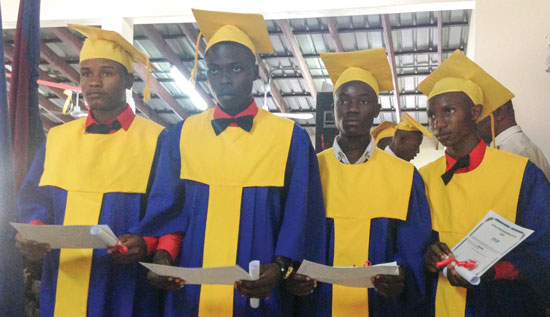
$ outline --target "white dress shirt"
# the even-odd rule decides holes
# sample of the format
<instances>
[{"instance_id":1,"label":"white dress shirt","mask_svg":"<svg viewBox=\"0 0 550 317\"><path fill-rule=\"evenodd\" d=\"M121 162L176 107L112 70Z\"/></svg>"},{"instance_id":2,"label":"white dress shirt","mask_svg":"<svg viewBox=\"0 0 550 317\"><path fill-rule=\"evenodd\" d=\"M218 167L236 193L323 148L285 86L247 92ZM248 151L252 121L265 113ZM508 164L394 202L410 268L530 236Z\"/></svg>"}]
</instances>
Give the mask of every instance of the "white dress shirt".
<instances>
[{"instance_id":1,"label":"white dress shirt","mask_svg":"<svg viewBox=\"0 0 550 317\"><path fill-rule=\"evenodd\" d=\"M373 139L370 135L369 138L370 136L369 143L361 157L354 163L352 164L361 164L369 160L373 155L376 148L374 144ZM344 152L342 150L338 143L339 137L340 136L336 136L333 143L333 151L337 159L341 162L345 164L351 164L348 159Z\"/></svg>"},{"instance_id":2,"label":"white dress shirt","mask_svg":"<svg viewBox=\"0 0 550 317\"><path fill-rule=\"evenodd\" d=\"M384 151L396 157L398 156L391 150L391 149L389 145L385 147Z\"/></svg>"},{"instance_id":3,"label":"white dress shirt","mask_svg":"<svg viewBox=\"0 0 550 317\"><path fill-rule=\"evenodd\" d=\"M550 165L542 152L523 132L520 126L516 125L505 130L495 137L495 142L498 149L510 152L525 157L529 158L529 160L542 170L548 180L550 180Z\"/></svg>"}]
</instances>

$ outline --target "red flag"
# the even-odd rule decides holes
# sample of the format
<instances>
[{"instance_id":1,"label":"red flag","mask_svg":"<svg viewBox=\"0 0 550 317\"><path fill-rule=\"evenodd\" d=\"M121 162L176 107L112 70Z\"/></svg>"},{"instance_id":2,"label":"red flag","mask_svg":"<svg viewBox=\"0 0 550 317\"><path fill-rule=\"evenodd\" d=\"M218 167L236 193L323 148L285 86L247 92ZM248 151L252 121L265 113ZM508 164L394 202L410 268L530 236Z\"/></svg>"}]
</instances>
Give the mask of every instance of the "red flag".
<instances>
[{"instance_id":1,"label":"red flag","mask_svg":"<svg viewBox=\"0 0 550 317\"><path fill-rule=\"evenodd\" d=\"M15 44L12 68L12 75L10 83L9 102L10 117L13 145L15 185L15 191L19 190L35 155L44 139L44 134L40 118L38 103L38 86L40 55L40 0L21 0L15 37Z\"/></svg>"}]
</instances>

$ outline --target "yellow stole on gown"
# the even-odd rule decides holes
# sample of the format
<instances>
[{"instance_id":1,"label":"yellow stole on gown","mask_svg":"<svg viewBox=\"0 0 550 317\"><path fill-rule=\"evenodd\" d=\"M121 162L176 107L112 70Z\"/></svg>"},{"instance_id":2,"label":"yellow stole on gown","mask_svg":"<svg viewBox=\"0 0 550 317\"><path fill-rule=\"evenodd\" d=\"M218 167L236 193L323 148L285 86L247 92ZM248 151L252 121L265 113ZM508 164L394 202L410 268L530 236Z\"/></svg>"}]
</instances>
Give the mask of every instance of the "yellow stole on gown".
<instances>
[{"instance_id":1,"label":"yellow stole on gown","mask_svg":"<svg viewBox=\"0 0 550 317\"><path fill-rule=\"evenodd\" d=\"M334 251L333 266L362 266L368 259L371 220L375 218L391 218L406 221L414 171L414 166L377 148L369 161L361 164L344 164L336 159L332 147L318 154L318 158L327 217L334 219ZM367 289L333 285L332 302L332 316L368 316L369 312Z\"/></svg>"},{"instance_id":2,"label":"yellow stole on gown","mask_svg":"<svg viewBox=\"0 0 550 317\"><path fill-rule=\"evenodd\" d=\"M203 267L211 267L235 265L237 256L242 192L244 187L284 187L285 173L294 126L294 122L271 114L265 110L259 109L250 132L245 131L239 127L229 127L216 137L211 124L214 108L198 115L190 117L183 124L180 141L181 165L180 178L209 185L209 198L203 250ZM233 314L233 303L234 287L227 285L201 285L199 316L229 316Z\"/></svg>"},{"instance_id":3,"label":"yellow stole on gown","mask_svg":"<svg viewBox=\"0 0 550 317\"><path fill-rule=\"evenodd\" d=\"M425 182L427 194L431 209L433 229L439 233L440 241L447 244L452 249L491 209L511 222L515 222L518 200L527 159L513 154L487 147L482 163L475 169L466 173L455 174L450 182L445 186L441 178L446 169L446 161L444 156L419 170ZM453 287L441 273L438 278L435 307L437 316L464 316L465 312L467 289L459 287Z\"/></svg>"},{"instance_id":4,"label":"yellow stole on gown","mask_svg":"<svg viewBox=\"0 0 550 317\"><path fill-rule=\"evenodd\" d=\"M63 225L98 225L103 195L110 192L145 193L147 188L158 139L163 127L151 121L136 116L127 132L122 129L112 134L88 134L85 130L86 117L51 129L46 142L44 169L38 186L54 186L68 191ZM54 315L59 317L70 316L86 316L93 249L62 249L60 254Z\"/></svg>"}]
</instances>

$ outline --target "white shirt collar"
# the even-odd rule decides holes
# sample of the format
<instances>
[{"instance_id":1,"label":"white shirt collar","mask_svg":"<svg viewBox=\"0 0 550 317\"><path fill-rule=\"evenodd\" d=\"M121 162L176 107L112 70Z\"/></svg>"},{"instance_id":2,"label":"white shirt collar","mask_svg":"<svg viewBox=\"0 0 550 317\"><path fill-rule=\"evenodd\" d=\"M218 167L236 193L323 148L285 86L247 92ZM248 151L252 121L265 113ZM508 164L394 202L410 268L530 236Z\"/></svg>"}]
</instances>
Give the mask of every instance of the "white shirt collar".
<instances>
[{"instance_id":1,"label":"white shirt collar","mask_svg":"<svg viewBox=\"0 0 550 317\"><path fill-rule=\"evenodd\" d=\"M353 164L361 164L371 159L375 151L376 147L373 142L373 138L369 135L369 143L361 157L354 163ZM353 163L350 163L347 157L341 148L338 143L339 137L340 136L336 136L333 143L333 151L336 157L341 163L347 164L351 164Z\"/></svg>"},{"instance_id":2,"label":"white shirt collar","mask_svg":"<svg viewBox=\"0 0 550 317\"><path fill-rule=\"evenodd\" d=\"M383 150L386 152L396 157L398 156L391 150L391 149L389 145Z\"/></svg>"},{"instance_id":3,"label":"white shirt collar","mask_svg":"<svg viewBox=\"0 0 550 317\"><path fill-rule=\"evenodd\" d=\"M514 134L522 132L522 130L520 126L519 125L515 125L503 131L495 137L495 141L496 145L497 148L504 143L505 140ZM492 147L492 142L491 145Z\"/></svg>"}]
</instances>

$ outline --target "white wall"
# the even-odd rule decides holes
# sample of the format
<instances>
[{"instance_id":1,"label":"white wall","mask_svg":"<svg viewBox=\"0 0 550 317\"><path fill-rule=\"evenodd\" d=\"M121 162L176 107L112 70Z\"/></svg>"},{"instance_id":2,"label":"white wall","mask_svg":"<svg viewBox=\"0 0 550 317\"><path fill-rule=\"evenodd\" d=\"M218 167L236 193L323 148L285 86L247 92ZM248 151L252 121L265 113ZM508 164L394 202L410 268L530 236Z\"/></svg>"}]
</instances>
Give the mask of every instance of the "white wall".
<instances>
[{"instance_id":1,"label":"white wall","mask_svg":"<svg viewBox=\"0 0 550 317\"><path fill-rule=\"evenodd\" d=\"M424 136L423 141L420 147L420 151L418 155L411 161L418 169L423 166L435 160L444 155L444 148L440 143L438 148L436 150L436 142Z\"/></svg>"},{"instance_id":2,"label":"white wall","mask_svg":"<svg viewBox=\"0 0 550 317\"><path fill-rule=\"evenodd\" d=\"M475 25L475 30L469 40L469 44L474 41L473 52L469 52L471 57L488 72L511 90L516 96L513 100L516 112L516 119L528 136L542 149L546 156L550 158L550 73L546 72L546 61L550 53L550 0L476 0L473 17Z\"/></svg>"}]
</instances>

